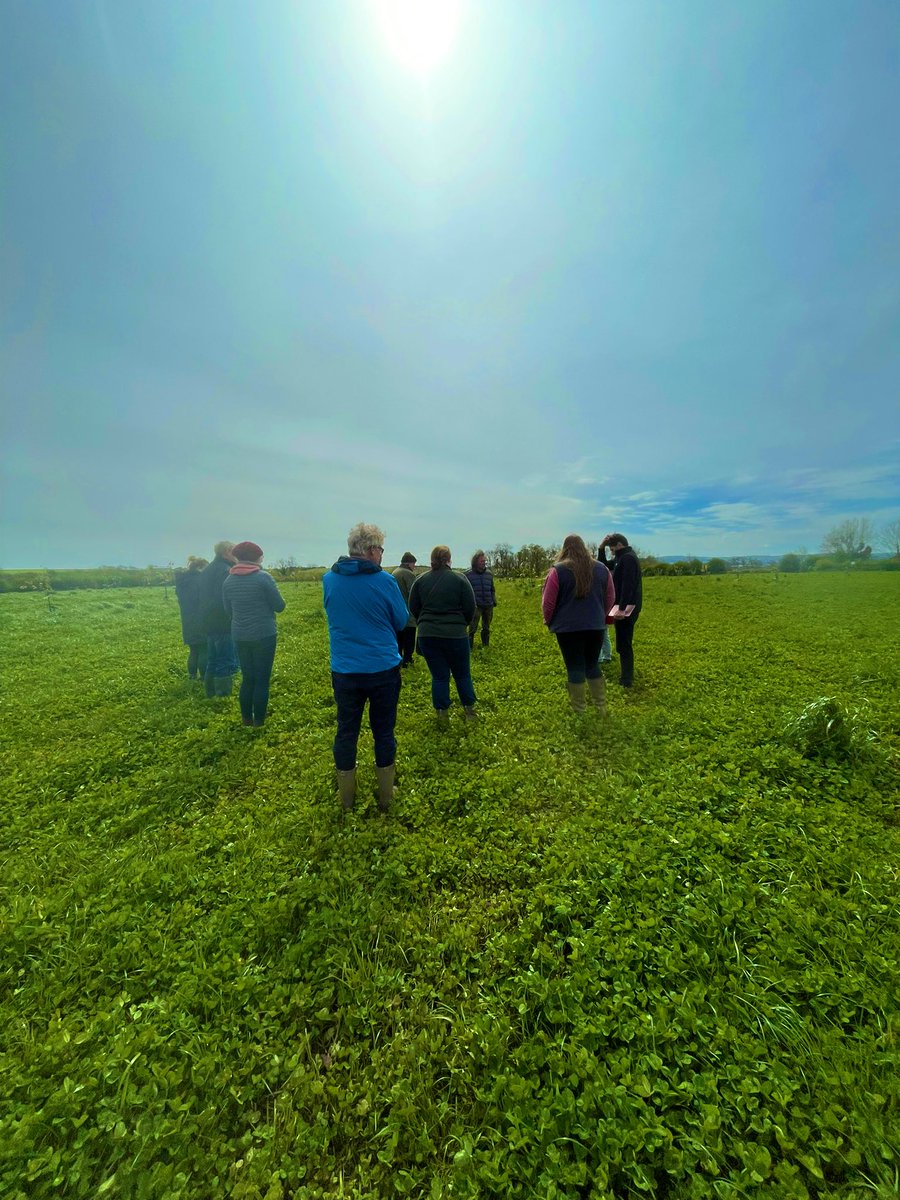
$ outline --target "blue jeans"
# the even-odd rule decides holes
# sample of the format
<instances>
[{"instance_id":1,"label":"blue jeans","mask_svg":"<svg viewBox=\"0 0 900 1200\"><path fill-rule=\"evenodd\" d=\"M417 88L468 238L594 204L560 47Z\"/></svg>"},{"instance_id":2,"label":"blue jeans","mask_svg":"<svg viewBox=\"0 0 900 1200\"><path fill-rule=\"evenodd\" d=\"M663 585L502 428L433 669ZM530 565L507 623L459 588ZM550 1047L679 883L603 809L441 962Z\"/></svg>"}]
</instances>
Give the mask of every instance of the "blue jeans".
<instances>
[{"instance_id":1,"label":"blue jeans","mask_svg":"<svg viewBox=\"0 0 900 1200\"><path fill-rule=\"evenodd\" d=\"M603 633L603 641L599 660L601 663L610 662L612 657L612 650L609 630L609 626L605 626Z\"/></svg>"},{"instance_id":2,"label":"blue jeans","mask_svg":"<svg viewBox=\"0 0 900 1200\"><path fill-rule=\"evenodd\" d=\"M396 742L394 731L401 685L401 674L399 666L384 671L371 673L332 673L332 683L337 709L338 727L333 749L336 769L349 770L355 767L358 741L364 711L367 701L369 705L369 722L374 741L376 767L386 767L394 763L396 758Z\"/></svg>"},{"instance_id":3,"label":"blue jeans","mask_svg":"<svg viewBox=\"0 0 900 1200\"><path fill-rule=\"evenodd\" d=\"M266 716L269 697L269 688L276 647L277 637L273 635L262 639L247 641L240 640L235 643L242 674L242 679L239 694L239 701L242 718L246 721L251 721L256 725L262 725Z\"/></svg>"},{"instance_id":4,"label":"blue jeans","mask_svg":"<svg viewBox=\"0 0 900 1200\"><path fill-rule=\"evenodd\" d=\"M432 679L432 700L434 708L440 711L449 709L451 703L449 682L452 674L462 705L469 707L477 702L470 670L470 649L468 637L456 638L421 636L417 639L419 651L426 660Z\"/></svg>"},{"instance_id":5,"label":"blue jeans","mask_svg":"<svg viewBox=\"0 0 900 1200\"><path fill-rule=\"evenodd\" d=\"M230 634L211 635L207 636L207 657L206 678L229 677L236 673L238 669L238 663L232 638Z\"/></svg>"}]
</instances>

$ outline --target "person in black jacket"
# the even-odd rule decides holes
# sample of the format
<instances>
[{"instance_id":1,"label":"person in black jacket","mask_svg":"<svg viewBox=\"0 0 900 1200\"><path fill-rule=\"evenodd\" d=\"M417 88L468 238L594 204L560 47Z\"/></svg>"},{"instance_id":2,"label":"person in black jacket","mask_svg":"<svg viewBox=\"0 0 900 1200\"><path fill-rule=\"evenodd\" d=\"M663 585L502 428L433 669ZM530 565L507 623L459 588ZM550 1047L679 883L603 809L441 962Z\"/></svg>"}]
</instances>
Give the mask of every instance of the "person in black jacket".
<instances>
[{"instance_id":1,"label":"person in black jacket","mask_svg":"<svg viewBox=\"0 0 900 1200\"><path fill-rule=\"evenodd\" d=\"M616 532L606 535L599 545L598 558L608 566L612 573L617 607L624 608L633 604L634 610L630 616L615 619L616 651L620 660L620 683L628 689L633 685L634 671L633 638L634 628L642 608L642 580L640 564L625 535ZM607 546L614 556L609 560L606 552Z\"/></svg>"},{"instance_id":2,"label":"person in black jacket","mask_svg":"<svg viewBox=\"0 0 900 1200\"><path fill-rule=\"evenodd\" d=\"M236 560L232 553L234 543L230 541L219 541L214 548L214 558L200 574L200 587L201 617L207 641L207 666L204 680L207 697L226 696L231 693L233 676L239 668L231 632L231 619L224 607L222 595L223 584Z\"/></svg>"},{"instance_id":3,"label":"person in black jacket","mask_svg":"<svg viewBox=\"0 0 900 1200\"><path fill-rule=\"evenodd\" d=\"M476 610L475 595L466 577L451 571L451 550L445 545L437 545L431 551L431 570L416 579L410 592L409 611L417 622L419 651L428 664L432 680L432 701L439 724L444 725L449 721L451 700L450 681L452 675L467 720L474 720L476 713L476 695L471 675L468 629Z\"/></svg>"},{"instance_id":4,"label":"person in black jacket","mask_svg":"<svg viewBox=\"0 0 900 1200\"><path fill-rule=\"evenodd\" d=\"M187 561L187 567L176 569L174 576L175 593L179 604L182 628L183 641L189 650L187 669L189 678L204 679L207 659L207 644L202 620L200 592L200 572L209 564L206 559L191 555Z\"/></svg>"}]
</instances>

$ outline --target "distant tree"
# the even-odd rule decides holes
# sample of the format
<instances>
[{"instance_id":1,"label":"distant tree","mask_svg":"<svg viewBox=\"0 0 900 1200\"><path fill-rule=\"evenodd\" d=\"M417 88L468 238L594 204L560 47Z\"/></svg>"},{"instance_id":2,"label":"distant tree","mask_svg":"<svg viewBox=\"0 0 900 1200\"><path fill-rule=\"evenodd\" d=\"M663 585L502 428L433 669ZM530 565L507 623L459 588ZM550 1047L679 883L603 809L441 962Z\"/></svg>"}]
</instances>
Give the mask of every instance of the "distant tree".
<instances>
[{"instance_id":1,"label":"distant tree","mask_svg":"<svg viewBox=\"0 0 900 1200\"><path fill-rule=\"evenodd\" d=\"M728 572L730 568L728 563L723 558L715 557L709 560L707 564L707 574L720 575Z\"/></svg>"},{"instance_id":2,"label":"distant tree","mask_svg":"<svg viewBox=\"0 0 900 1200\"><path fill-rule=\"evenodd\" d=\"M895 519L882 526L878 535L878 542L893 558L900 558L900 519Z\"/></svg>"},{"instance_id":3,"label":"distant tree","mask_svg":"<svg viewBox=\"0 0 900 1200\"><path fill-rule=\"evenodd\" d=\"M515 553L508 541L500 541L487 555L487 561L490 565L494 575L500 578L509 578L515 567Z\"/></svg>"},{"instance_id":4,"label":"distant tree","mask_svg":"<svg viewBox=\"0 0 900 1200\"><path fill-rule=\"evenodd\" d=\"M515 556L515 573L521 577L533 577L543 575L553 563L548 560L548 551L542 546L535 544L528 544L521 547Z\"/></svg>"},{"instance_id":5,"label":"distant tree","mask_svg":"<svg viewBox=\"0 0 900 1200\"><path fill-rule=\"evenodd\" d=\"M686 565L686 573L692 575L699 575L703 573L703 562L698 558L691 558Z\"/></svg>"},{"instance_id":6,"label":"distant tree","mask_svg":"<svg viewBox=\"0 0 900 1200\"><path fill-rule=\"evenodd\" d=\"M849 560L864 557L868 545L868 554L872 554L870 544L874 537L873 522L868 518L852 518L844 521L832 528L823 538L822 551L838 560Z\"/></svg>"},{"instance_id":7,"label":"distant tree","mask_svg":"<svg viewBox=\"0 0 900 1200\"><path fill-rule=\"evenodd\" d=\"M272 565L272 571L280 580L289 580L298 568L298 564L294 556L281 559Z\"/></svg>"},{"instance_id":8,"label":"distant tree","mask_svg":"<svg viewBox=\"0 0 900 1200\"><path fill-rule=\"evenodd\" d=\"M779 560L777 569L781 572L788 573L797 573L801 571L801 560L798 554L794 553L785 553Z\"/></svg>"}]
</instances>

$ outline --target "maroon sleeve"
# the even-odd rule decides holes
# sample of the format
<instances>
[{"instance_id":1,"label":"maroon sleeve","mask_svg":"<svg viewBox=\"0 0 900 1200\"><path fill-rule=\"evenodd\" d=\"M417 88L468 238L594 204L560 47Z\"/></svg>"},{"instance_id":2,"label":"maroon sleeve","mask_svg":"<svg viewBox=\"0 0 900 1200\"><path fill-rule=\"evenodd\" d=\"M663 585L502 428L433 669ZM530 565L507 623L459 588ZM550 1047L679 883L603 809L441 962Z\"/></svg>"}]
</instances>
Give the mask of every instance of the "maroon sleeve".
<instances>
[{"instance_id":1,"label":"maroon sleeve","mask_svg":"<svg viewBox=\"0 0 900 1200\"><path fill-rule=\"evenodd\" d=\"M554 615L558 599L559 589L559 582L556 570L551 568L544 584L541 603L544 622L549 625Z\"/></svg>"},{"instance_id":2,"label":"maroon sleeve","mask_svg":"<svg viewBox=\"0 0 900 1200\"><path fill-rule=\"evenodd\" d=\"M606 600L605 609L606 617L615 605L615 588L611 573L607 567ZM613 623L607 619L607 624Z\"/></svg>"}]
</instances>

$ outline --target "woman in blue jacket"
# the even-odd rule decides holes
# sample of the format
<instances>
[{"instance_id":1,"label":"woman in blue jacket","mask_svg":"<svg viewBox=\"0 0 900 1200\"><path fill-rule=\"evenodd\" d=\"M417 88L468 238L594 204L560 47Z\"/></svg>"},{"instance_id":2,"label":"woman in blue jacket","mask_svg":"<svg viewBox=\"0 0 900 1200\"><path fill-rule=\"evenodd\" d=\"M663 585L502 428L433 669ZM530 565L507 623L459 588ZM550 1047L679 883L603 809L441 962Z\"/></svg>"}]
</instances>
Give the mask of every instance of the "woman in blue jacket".
<instances>
[{"instance_id":1,"label":"woman in blue jacket","mask_svg":"<svg viewBox=\"0 0 900 1200\"><path fill-rule=\"evenodd\" d=\"M284 611L285 603L271 575L261 569L263 551L256 543L245 541L234 546L231 552L236 560L222 586L223 605L231 621L232 636L239 659L242 675L239 697L242 720L245 726L262 727L266 718L277 637L275 614Z\"/></svg>"}]
</instances>

